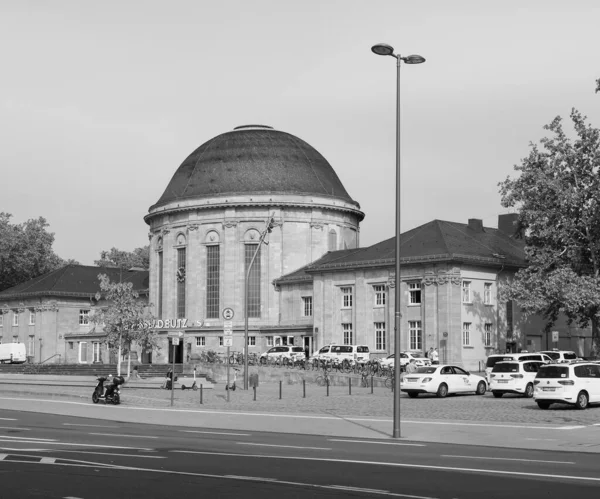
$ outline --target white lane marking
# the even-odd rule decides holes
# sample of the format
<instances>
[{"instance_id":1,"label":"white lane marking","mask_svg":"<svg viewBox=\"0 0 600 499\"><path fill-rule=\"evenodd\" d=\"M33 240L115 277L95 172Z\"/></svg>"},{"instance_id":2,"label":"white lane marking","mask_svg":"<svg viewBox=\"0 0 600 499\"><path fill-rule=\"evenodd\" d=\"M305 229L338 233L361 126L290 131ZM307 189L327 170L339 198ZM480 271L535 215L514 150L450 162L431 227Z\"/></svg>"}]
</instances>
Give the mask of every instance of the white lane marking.
<instances>
[{"instance_id":1,"label":"white lane marking","mask_svg":"<svg viewBox=\"0 0 600 499\"><path fill-rule=\"evenodd\" d=\"M230 475L226 475L225 478L237 479L254 480L265 481L272 482L276 482L279 480L272 478L254 477L246 476Z\"/></svg>"},{"instance_id":2,"label":"white lane marking","mask_svg":"<svg viewBox=\"0 0 600 499\"><path fill-rule=\"evenodd\" d=\"M198 451L173 450L168 452L178 453L197 454L230 457L259 458L279 460L277 459L329 462L394 467L400 468L421 469L445 471L472 472L493 474L500 475L521 476L541 478L564 479L600 482L600 477L591 477L570 475L548 474L528 472L509 471L477 468L469 468L442 466L426 465L402 463L354 460L331 458L312 457L265 455L256 454L255 455Z\"/></svg>"},{"instance_id":3,"label":"white lane marking","mask_svg":"<svg viewBox=\"0 0 600 499\"><path fill-rule=\"evenodd\" d=\"M304 449L311 450L333 450L330 448L313 447L297 446L286 445L266 444L258 443L244 442L235 442L239 445L258 446L272 447L283 448Z\"/></svg>"},{"instance_id":4,"label":"white lane marking","mask_svg":"<svg viewBox=\"0 0 600 499\"><path fill-rule=\"evenodd\" d=\"M20 437L12 436L0 435L0 441L12 441L16 440L21 441L44 442L55 442L58 440L54 439L35 438L33 437Z\"/></svg>"},{"instance_id":5,"label":"white lane marking","mask_svg":"<svg viewBox=\"0 0 600 499\"><path fill-rule=\"evenodd\" d=\"M327 420L341 421L342 419L350 421L368 421L386 423L392 422L392 419L387 419L361 418L350 416L318 416L294 414L262 413L253 412L225 411L217 411L182 409L152 408L150 407L129 407L118 409L121 411L126 410L131 410L178 413L211 414L233 416L262 416L282 419L285 418ZM551 430L562 429L570 429L573 427L547 426L524 426L516 424L511 425L499 424L483 424L464 422L410 421L412 420L403 420L402 423L415 424L447 425L493 427L500 428L545 429ZM67 401L58 401L50 399L33 399L21 397L0 397L0 400L44 402L86 406L90 406L90 403ZM104 410L109 410L112 406L99 405L97 409Z\"/></svg>"},{"instance_id":6,"label":"white lane marking","mask_svg":"<svg viewBox=\"0 0 600 499\"><path fill-rule=\"evenodd\" d=\"M120 428L117 426L108 426L92 424L81 424L67 423L63 423L63 425L68 426L77 426L86 427L105 428Z\"/></svg>"},{"instance_id":7,"label":"white lane marking","mask_svg":"<svg viewBox=\"0 0 600 499\"><path fill-rule=\"evenodd\" d=\"M556 429L563 430L570 430L586 428L586 426L580 425L576 426L569 426L559 427Z\"/></svg>"},{"instance_id":8,"label":"white lane marking","mask_svg":"<svg viewBox=\"0 0 600 499\"><path fill-rule=\"evenodd\" d=\"M329 488L339 490L355 491L359 492L387 494L389 491L384 490L380 489L373 489L356 487L339 485L330 485ZM404 496L407 497L419 497L417 496Z\"/></svg>"},{"instance_id":9,"label":"white lane marking","mask_svg":"<svg viewBox=\"0 0 600 499\"><path fill-rule=\"evenodd\" d=\"M187 430L178 430L181 432L190 433L209 434L222 435L243 436L251 436L251 434L243 433L220 432L207 431Z\"/></svg>"},{"instance_id":10,"label":"white lane marking","mask_svg":"<svg viewBox=\"0 0 600 499\"><path fill-rule=\"evenodd\" d=\"M78 497L73 496L67 496L62 499L83 499Z\"/></svg>"},{"instance_id":11,"label":"white lane marking","mask_svg":"<svg viewBox=\"0 0 600 499\"><path fill-rule=\"evenodd\" d=\"M0 454L0 460L4 460L7 456L8 458L8 454Z\"/></svg>"},{"instance_id":12,"label":"white lane marking","mask_svg":"<svg viewBox=\"0 0 600 499\"><path fill-rule=\"evenodd\" d=\"M92 454L106 456L114 456L136 458L166 459L166 456L153 456L134 454L107 453L105 452L83 451L78 450L44 449L29 449L28 447L27 451L36 451L45 452L64 453L87 454ZM24 450L22 449L9 449L12 450Z\"/></svg>"},{"instance_id":13,"label":"white lane marking","mask_svg":"<svg viewBox=\"0 0 600 499\"><path fill-rule=\"evenodd\" d=\"M55 463L56 459L56 458L47 457L43 457L40 459L40 463L48 464L52 464Z\"/></svg>"},{"instance_id":14,"label":"white lane marking","mask_svg":"<svg viewBox=\"0 0 600 499\"><path fill-rule=\"evenodd\" d=\"M26 431L30 431L30 429L29 428L11 427L0 426L0 429L20 430Z\"/></svg>"},{"instance_id":15,"label":"white lane marking","mask_svg":"<svg viewBox=\"0 0 600 499\"><path fill-rule=\"evenodd\" d=\"M46 452L50 451L50 449L26 448L27 449L20 448L16 448L0 447L0 450L9 451L21 451L25 450L29 452Z\"/></svg>"},{"instance_id":16,"label":"white lane marking","mask_svg":"<svg viewBox=\"0 0 600 499\"><path fill-rule=\"evenodd\" d=\"M144 438L157 439L160 437L156 436L137 435L121 434L116 434L96 433L89 433L89 435L102 436L113 436L117 437L136 438Z\"/></svg>"},{"instance_id":17,"label":"white lane marking","mask_svg":"<svg viewBox=\"0 0 600 499\"><path fill-rule=\"evenodd\" d=\"M0 420L12 421L16 421L18 419L14 418L0 418Z\"/></svg>"},{"instance_id":18,"label":"white lane marking","mask_svg":"<svg viewBox=\"0 0 600 499\"><path fill-rule=\"evenodd\" d=\"M407 443L397 442L375 441L370 441L342 439L331 439L331 438L327 441L338 442L345 442L352 443L369 444L392 445L402 446L406 446L425 447L427 444Z\"/></svg>"},{"instance_id":19,"label":"white lane marking","mask_svg":"<svg viewBox=\"0 0 600 499\"><path fill-rule=\"evenodd\" d=\"M23 444L33 444L54 445L58 445L78 447L97 448L121 449L130 450L135 450L149 452L151 452L155 449L133 447L121 446L110 445L92 444L82 444L66 442L62 442L45 440L30 440L19 439L15 440L6 441L12 444L20 443ZM28 449L22 449L25 450L30 450ZM2 441L1 437L0 441Z\"/></svg>"},{"instance_id":20,"label":"white lane marking","mask_svg":"<svg viewBox=\"0 0 600 499\"><path fill-rule=\"evenodd\" d=\"M542 463L565 464L575 464L575 462L557 461L526 459L512 458L490 457L475 456L453 455L441 455L441 457L458 458L470 459L493 460L511 461L528 462Z\"/></svg>"}]
</instances>

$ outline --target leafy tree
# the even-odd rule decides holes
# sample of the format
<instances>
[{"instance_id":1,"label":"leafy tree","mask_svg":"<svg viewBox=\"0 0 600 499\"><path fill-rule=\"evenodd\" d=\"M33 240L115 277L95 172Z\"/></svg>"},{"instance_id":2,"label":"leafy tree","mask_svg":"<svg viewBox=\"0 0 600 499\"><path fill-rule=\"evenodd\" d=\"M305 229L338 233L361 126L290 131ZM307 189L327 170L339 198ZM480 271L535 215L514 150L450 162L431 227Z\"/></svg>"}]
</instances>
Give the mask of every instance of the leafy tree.
<instances>
[{"instance_id":1,"label":"leafy tree","mask_svg":"<svg viewBox=\"0 0 600 499\"><path fill-rule=\"evenodd\" d=\"M570 139L563 130L561 117L557 117L545 127L553 136L541 140L541 147L532 143L529 155L514 169L521 174L513 180L509 177L499 184L503 207L516 207L519 211L519 221L524 232L526 256L530 267L517 271L514 280L501 292L505 298L517 300L526 315L540 313L547 319L548 330L562 312L582 327L592 326L593 350L594 355L600 354L599 322L600 318L600 130L586 123L586 118L573 108L570 116L577 137Z\"/></svg>"},{"instance_id":2,"label":"leafy tree","mask_svg":"<svg viewBox=\"0 0 600 499\"><path fill-rule=\"evenodd\" d=\"M123 251L114 247L107 251L102 251L100 260L93 261L95 265L103 267L115 267L125 269L129 269L135 267L145 269L149 269L149 245L143 247L137 248L132 252Z\"/></svg>"},{"instance_id":3,"label":"leafy tree","mask_svg":"<svg viewBox=\"0 0 600 499\"><path fill-rule=\"evenodd\" d=\"M130 371L130 354L132 345L136 344L144 351L149 352L158 347L158 337L150 326L153 318L149 311L149 305L139 298L139 294L134 290L132 282L111 282L107 275L99 273L100 290L96 295L96 301L105 300L104 304L89 317L92 323L101 327L107 334L105 341L113 351L118 351L118 375L121 375L121 359L124 354L128 354L128 374Z\"/></svg>"},{"instance_id":4,"label":"leafy tree","mask_svg":"<svg viewBox=\"0 0 600 499\"><path fill-rule=\"evenodd\" d=\"M32 219L20 224L14 224L10 223L11 214L0 211L0 291L34 278L63 266L66 262L56 255L52 249L52 245L54 241L54 234L47 231L49 225L43 217Z\"/></svg>"}]
</instances>

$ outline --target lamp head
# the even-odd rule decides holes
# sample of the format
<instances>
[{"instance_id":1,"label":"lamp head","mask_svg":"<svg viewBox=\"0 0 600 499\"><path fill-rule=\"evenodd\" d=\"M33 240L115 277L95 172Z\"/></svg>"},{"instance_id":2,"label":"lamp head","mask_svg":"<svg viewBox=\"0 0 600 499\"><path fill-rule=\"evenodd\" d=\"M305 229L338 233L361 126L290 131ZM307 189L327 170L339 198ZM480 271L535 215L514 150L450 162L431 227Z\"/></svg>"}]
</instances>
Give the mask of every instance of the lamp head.
<instances>
[{"instance_id":1,"label":"lamp head","mask_svg":"<svg viewBox=\"0 0 600 499\"><path fill-rule=\"evenodd\" d=\"M394 55L394 51L393 47L387 44L380 43L380 44L373 45L371 49L375 54L385 56Z\"/></svg>"},{"instance_id":2,"label":"lamp head","mask_svg":"<svg viewBox=\"0 0 600 499\"><path fill-rule=\"evenodd\" d=\"M406 65L407 64L420 64L425 62L426 60L425 58L419 55L409 55L409 56L402 58Z\"/></svg>"}]
</instances>

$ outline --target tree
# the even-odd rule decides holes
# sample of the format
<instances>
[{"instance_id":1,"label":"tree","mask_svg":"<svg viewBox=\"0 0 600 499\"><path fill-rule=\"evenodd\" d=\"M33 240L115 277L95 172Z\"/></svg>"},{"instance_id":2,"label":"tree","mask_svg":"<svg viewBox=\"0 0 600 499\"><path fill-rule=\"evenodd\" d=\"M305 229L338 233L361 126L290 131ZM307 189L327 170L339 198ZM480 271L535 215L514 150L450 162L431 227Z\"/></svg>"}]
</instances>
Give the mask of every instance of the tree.
<instances>
[{"instance_id":1,"label":"tree","mask_svg":"<svg viewBox=\"0 0 600 499\"><path fill-rule=\"evenodd\" d=\"M135 267L145 269L149 269L149 245L143 247L137 248L132 252L123 251L114 247L107 251L102 251L100 260L93 261L95 265L103 267L115 267L125 269L129 269Z\"/></svg>"},{"instance_id":2,"label":"tree","mask_svg":"<svg viewBox=\"0 0 600 499\"><path fill-rule=\"evenodd\" d=\"M49 225L43 217L28 220L20 224L14 224L10 223L11 214L0 211L0 291L17 285L21 283L56 269L64 265L65 261L55 254L52 248L54 240L54 234L47 231Z\"/></svg>"},{"instance_id":3,"label":"tree","mask_svg":"<svg viewBox=\"0 0 600 499\"><path fill-rule=\"evenodd\" d=\"M124 354L129 356L128 369L130 373L130 354L132 345L137 344L144 352L149 352L158 347L158 337L151 327L153 318L149 311L149 305L139 298L139 294L134 290L132 282L111 282L107 275L99 273L100 290L96 295L96 301L105 300L105 305L100 307L89 319L92 323L103 328L107 335L104 341L114 351L118 352L118 375L121 375L121 359Z\"/></svg>"},{"instance_id":4,"label":"tree","mask_svg":"<svg viewBox=\"0 0 600 499\"><path fill-rule=\"evenodd\" d=\"M513 281L502 290L504 298L517 300L526 315L541 314L546 318L548 330L562 312L571 320L583 327L592 326L592 351L597 356L600 352L599 321L600 317L600 130L586 123L586 118L573 108L570 116L577 137L572 140L563 131L561 118L557 117L544 128L552 133L551 138L541 139L541 147L532 144L530 154L514 169L521 174L513 180L509 177L499 184L503 207L516 207L519 211L519 222L524 230L525 251L529 266L517 272Z\"/></svg>"}]
</instances>

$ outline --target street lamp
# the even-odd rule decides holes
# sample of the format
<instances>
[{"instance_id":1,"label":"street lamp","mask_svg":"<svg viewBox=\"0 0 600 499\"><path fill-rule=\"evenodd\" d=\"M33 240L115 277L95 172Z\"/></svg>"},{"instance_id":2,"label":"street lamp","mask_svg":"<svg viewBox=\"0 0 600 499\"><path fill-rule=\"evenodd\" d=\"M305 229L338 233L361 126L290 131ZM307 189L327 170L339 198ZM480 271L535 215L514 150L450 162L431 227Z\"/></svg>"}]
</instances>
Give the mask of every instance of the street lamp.
<instances>
[{"instance_id":1,"label":"street lamp","mask_svg":"<svg viewBox=\"0 0 600 499\"><path fill-rule=\"evenodd\" d=\"M248 346L249 341L248 320L248 306L249 284L249 279L253 264L263 243L268 244L265 240L268 233L271 233L275 225L275 220L273 215L270 215L265 228L261 234L257 247L248 266L245 276L244 313L245 318L244 333L244 340L245 344L244 351L244 389L248 390L249 386L248 371Z\"/></svg>"},{"instance_id":2,"label":"street lamp","mask_svg":"<svg viewBox=\"0 0 600 499\"><path fill-rule=\"evenodd\" d=\"M396 141L396 219L395 242L395 301L394 340L394 364L393 429L393 438L400 438L400 376L401 372L400 359L401 317L401 283L400 274L401 268L400 259L401 215L401 193L400 128L400 68L402 60L405 64L420 64L426 61L421 55L412 55L405 57L395 54L392 46L380 43L371 48L372 52L378 55L395 57L397 61Z\"/></svg>"}]
</instances>

